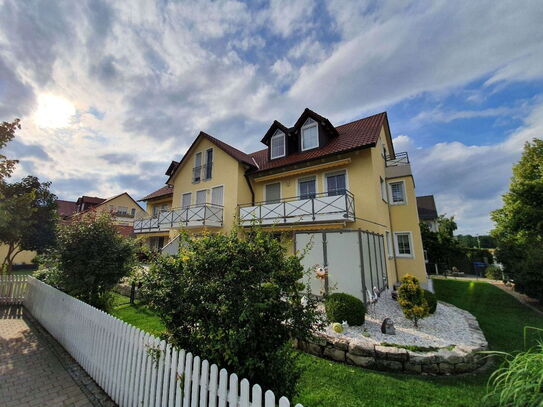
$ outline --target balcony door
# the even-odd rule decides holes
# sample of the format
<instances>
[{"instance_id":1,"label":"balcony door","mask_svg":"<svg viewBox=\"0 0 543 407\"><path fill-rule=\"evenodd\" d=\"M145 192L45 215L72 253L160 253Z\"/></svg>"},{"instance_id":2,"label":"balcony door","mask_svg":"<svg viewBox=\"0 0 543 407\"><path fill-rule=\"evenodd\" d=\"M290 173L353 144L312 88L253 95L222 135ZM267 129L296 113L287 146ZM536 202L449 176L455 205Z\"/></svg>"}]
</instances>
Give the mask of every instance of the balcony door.
<instances>
[{"instance_id":1,"label":"balcony door","mask_svg":"<svg viewBox=\"0 0 543 407\"><path fill-rule=\"evenodd\" d=\"M300 199L310 199L315 198L316 194L316 180L313 176L313 178L303 179L304 180L299 180L299 191Z\"/></svg>"},{"instance_id":2,"label":"balcony door","mask_svg":"<svg viewBox=\"0 0 543 407\"><path fill-rule=\"evenodd\" d=\"M196 192L196 205L201 206L205 205L207 201L207 190L201 190Z\"/></svg>"},{"instance_id":3,"label":"balcony door","mask_svg":"<svg viewBox=\"0 0 543 407\"><path fill-rule=\"evenodd\" d=\"M326 180L327 192L328 196L344 195L346 191L346 176L345 172L330 174L326 176Z\"/></svg>"}]
</instances>

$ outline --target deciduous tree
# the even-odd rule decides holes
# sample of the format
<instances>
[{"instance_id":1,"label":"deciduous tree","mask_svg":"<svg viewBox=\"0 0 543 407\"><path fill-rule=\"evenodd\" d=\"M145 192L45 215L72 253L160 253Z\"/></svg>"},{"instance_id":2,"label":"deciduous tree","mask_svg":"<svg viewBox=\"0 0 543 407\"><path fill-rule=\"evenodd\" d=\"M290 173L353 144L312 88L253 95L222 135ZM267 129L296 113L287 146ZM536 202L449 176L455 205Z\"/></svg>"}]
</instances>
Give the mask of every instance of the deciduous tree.
<instances>
[{"instance_id":1,"label":"deciduous tree","mask_svg":"<svg viewBox=\"0 0 543 407\"><path fill-rule=\"evenodd\" d=\"M12 140L15 136L15 131L21 128L19 119L16 119L12 122L2 122L0 125L0 151L5 147L8 142ZM1 153L0 154L0 183L3 178L10 176L13 170L15 165L18 161L16 160L11 160Z\"/></svg>"}]
</instances>

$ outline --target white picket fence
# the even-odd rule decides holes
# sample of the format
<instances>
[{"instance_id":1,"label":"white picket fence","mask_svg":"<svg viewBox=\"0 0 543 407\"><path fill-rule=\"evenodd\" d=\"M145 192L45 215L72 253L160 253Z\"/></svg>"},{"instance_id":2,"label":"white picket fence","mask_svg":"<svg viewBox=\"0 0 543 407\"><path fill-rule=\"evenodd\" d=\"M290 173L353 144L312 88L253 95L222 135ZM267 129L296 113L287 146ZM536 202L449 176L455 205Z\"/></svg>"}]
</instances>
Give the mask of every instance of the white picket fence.
<instances>
[{"instance_id":1,"label":"white picket fence","mask_svg":"<svg viewBox=\"0 0 543 407\"><path fill-rule=\"evenodd\" d=\"M256 384L251 387L247 379L240 380L236 374L230 374L224 369L219 370L218 366L182 350L178 350L161 340L110 315L76 299L30 276L28 280L28 289L24 304L34 317L42 324L119 406L131 406L146 407L150 406L217 407L235 406L240 407L289 407L291 402L283 396L277 402L274 393L268 390L264 394L260 386ZM297 403L296 407L304 407Z\"/></svg>"},{"instance_id":2,"label":"white picket fence","mask_svg":"<svg viewBox=\"0 0 543 407\"><path fill-rule=\"evenodd\" d=\"M0 274L0 304L22 304L24 300L27 288L27 281L28 277L25 275L21 276Z\"/></svg>"}]
</instances>

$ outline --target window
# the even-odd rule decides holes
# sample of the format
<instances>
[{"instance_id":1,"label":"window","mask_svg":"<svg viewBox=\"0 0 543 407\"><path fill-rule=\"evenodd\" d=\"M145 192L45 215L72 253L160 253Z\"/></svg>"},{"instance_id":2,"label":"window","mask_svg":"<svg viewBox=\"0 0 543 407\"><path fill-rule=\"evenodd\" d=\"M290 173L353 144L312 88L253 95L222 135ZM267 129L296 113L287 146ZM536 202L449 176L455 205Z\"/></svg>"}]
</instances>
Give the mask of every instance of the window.
<instances>
[{"instance_id":1,"label":"window","mask_svg":"<svg viewBox=\"0 0 543 407\"><path fill-rule=\"evenodd\" d=\"M128 209L127 207L119 206L117 209L117 213L120 214L124 215L128 214Z\"/></svg>"},{"instance_id":2,"label":"window","mask_svg":"<svg viewBox=\"0 0 543 407\"><path fill-rule=\"evenodd\" d=\"M207 201L207 190L201 190L196 192L196 205L204 205Z\"/></svg>"},{"instance_id":3,"label":"window","mask_svg":"<svg viewBox=\"0 0 543 407\"><path fill-rule=\"evenodd\" d=\"M206 151L206 155L205 174L205 179L208 180L212 178L212 174L213 156L213 149L211 148Z\"/></svg>"},{"instance_id":4,"label":"window","mask_svg":"<svg viewBox=\"0 0 543 407\"><path fill-rule=\"evenodd\" d=\"M318 129L317 124L313 119L308 119L302 128L301 145L302 152L303 151L315 148L319 146L318 133Z\"/></svg>"},{"instance_id":5,"label":"window","mask_svg":"<svg viewBox=\"0 0 543 407\"><path fill-rule=\"evenodd\" d=\"M385 234L386 234L386 238L387 252L389 258L392 258L393 256L393 247L391 237L391 235L389 231L386 231Z\"/></svg>"},{"instance_id":6,"label":"window","mask_svg":"<svg viewBox=\"0 0 543 407\"><path fill-rule=\"evenodd\" d=\"M382 177L380 177L380 182L381 196L383 201L388 202L387 192L386 188L386 184Z\"/></svg>"},{"instance_id":7,"label":"window","mask_svg":"<svg viewBox=\"0 0 543 407\"><path fill-rule=\"evenodd\" d=\"M188 208L191 204L192 200L192 194L190 193L184 193L182 196L182 208L184 209Z\"/></svg>"},{"instance_id":8,"label":"window","mask_svg":"<svg viewBox=\"0 0 543 407\"><path fill-rule=\"evenodd\" d=\"M395 236L395 242L396 256L401 257L413 257L412 248L412 241L410 232L399 232L394 234Z\"/></svg>"},{"instance_id":9,"label":"window","mask_svg":"<svg viewBox=\"0 0 543 407\"><path fill-rule=\"evenodd\" d=\"M285 146L285 135L282 131L277 131L273 137L272 135L271 142L271 159L282 157L286 155Z\"/></svg>"},{"instance_id":10,"label":"window","mask_svg":"<svg viewBox=\"0 0 543 407\"><path fill-rule=\"evenodd\" d=\"M405 194L404 182L402 181L398 181L400 182L395 182L389 183L390 192L391 200L391 204L394 205L404 204L406 203Z\"/></svg>"},{"instance_id":11,"label":"window","mask_svg":"<svg viewBox=\"0 0 543 407\"><path fill-rule=\"evenodd\" d=\"M315 197L316 193L316 182L315 178L311 178L313 179L309 179L301 180L299 182L299 191L300 199L310 199Z\"/></svg>"},{"instance_id":12,"label":"window","mask_svg":"<svg viewBox=\"0 0 543 407\"><path fill-rule=\"evenodd\" d=\"M193 170L193 182L196 183L200 182L201 178L201 172L202 158L202 154L203 153L199 152L195 154L195 164Z\"/></svg>"},{"instance_id":13,"label":"window","mask_svg":"<svg viewBox=\"0 0 543 407\"><path fill-rule=\"evenodd\" d=\"M338 173L326 175L326 184L328 196L344 195L346 191L346 176L345 172L340 172L342 173Z\"/></svg>"},{"instance_id":14,"label":"window","mask_svg":"<svg viewBox=\"0 0 543 407\"><path fill-rule=\"evenodd\" d=\"M280 200L280 183L275 183L271 184L267 184L265 187L265 199L266 203L278 203Z\"/></svg>"},{"instance_id":15,"label":"window","mask_svg":"<svg viewBox=\"0 0 543 407\"><path fill-rule=\"evenodd\" d=\"M153 210L152 212L154 217L156 217L160 211L160 207L158 206L153 206Z\"/></svg>"},{"instance_id":16,"label":"window","mask_svg":"<svg viewBox=\"0 0 543 407\"><path fill-rule=\"evenodd\" d=\"M223 186L220 186L212 188L211 193L211 202L212 204L222 206L223 204L223 192L224 188Z\"/></svg>"},{"instance_id":17,"label":"window","mask_svg":"<svg viewBox=\"0 0 543 407\"><path fill-rule=\"evenodd\" d=\"M133 208L131 210L131 216L135 216L136 212L136 210L137 209Z\"/></svg>"}]
</instances>

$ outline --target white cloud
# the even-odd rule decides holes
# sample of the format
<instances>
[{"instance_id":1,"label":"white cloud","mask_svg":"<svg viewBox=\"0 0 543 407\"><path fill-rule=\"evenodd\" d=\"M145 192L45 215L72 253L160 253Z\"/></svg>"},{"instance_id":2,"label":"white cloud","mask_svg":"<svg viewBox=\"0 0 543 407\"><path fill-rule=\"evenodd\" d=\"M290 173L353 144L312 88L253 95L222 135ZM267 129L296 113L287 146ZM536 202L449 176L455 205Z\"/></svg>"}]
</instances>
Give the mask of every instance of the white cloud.
<instances>
[{"instance_id":1,"label":"white cloud","mask_svg":"<svg viewBox=\"0 0 543 407\"><path fill-rule=\"evenodd\" d=\"M284 37L288 37L295 32L305 32L313 27L312 13L315 5L313 1L309 0L299 0L295 1L287 0L271 0L269 8L266 12L269 19L268 28L272 31Z\"/></svg>"}]
</instances>

